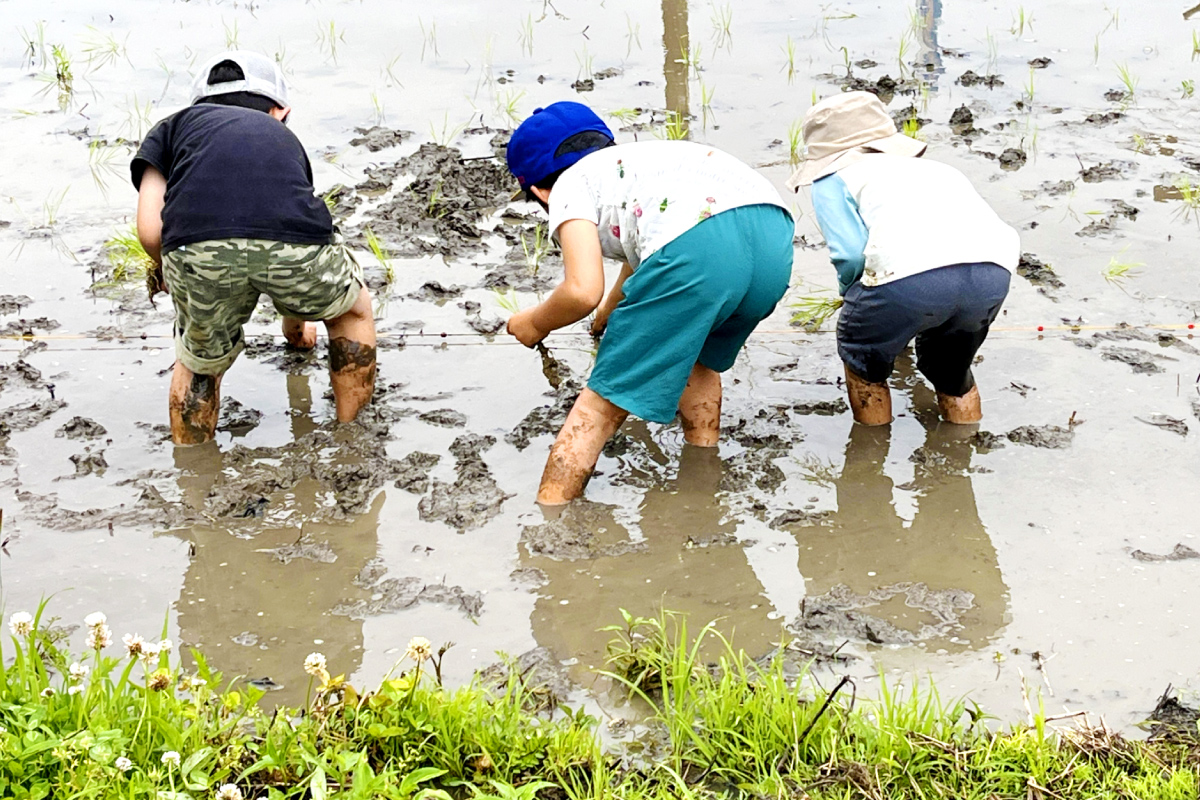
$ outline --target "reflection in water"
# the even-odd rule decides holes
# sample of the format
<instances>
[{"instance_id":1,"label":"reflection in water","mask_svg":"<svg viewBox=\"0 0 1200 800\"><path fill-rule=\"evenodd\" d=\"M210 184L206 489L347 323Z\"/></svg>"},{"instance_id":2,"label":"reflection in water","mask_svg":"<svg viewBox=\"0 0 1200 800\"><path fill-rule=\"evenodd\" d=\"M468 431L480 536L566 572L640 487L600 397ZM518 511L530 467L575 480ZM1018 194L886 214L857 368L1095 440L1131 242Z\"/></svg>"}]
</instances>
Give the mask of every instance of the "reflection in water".
<instances>
[{"instance_id":1,"label":"reflection in water","mask_svg":"<svg viewBox=\"0 0 1200 800\"><path fill-rule=\"evenodd\" d=\"M376 555L378 518L385 497L381 493L368 511L343 524L315 524L303 521L319 508L324 498L314 481L308 480L271 502L272 520L252 518L220 527L199 526L173 533L193 543L194 551L177 607L182 643L202 649L210 664L230 678L240 676L253 680L267 678L284 687L269 700L289 704L303 703L308 677L301 668L306 656L313 651L323 652L339 672L352 673L362 661L362 622L329 613L339 602L355 597L354 579L366 562ZM186 502L200 508L220 469L222 457L214 442L204 446L175 449L178 482ZM288 375L287 382L294 434L299 438L317 427L310 416L311 396L307 375ZM329 564L317 549L286 564L269 550L295 544L302 535L307 543L328 544L337 559Z\"/></svg>"},{"instance_id":2,"label":"reflection in water","mask_svg":"<svg viewBox=\"0 0 1200 800\"><path fill-rule=\"evenodd\" d=\"M690 110L688 77L690 42L689 37L687 0L662 0L664 65L663 70L666 83L665 98L665 108L676 115L676 119L686 128Z\"/></svg>"},{"instance_id":3,"label":"reflection in water","mask_svg":"<svg viewBox=\"0 0 1200 800\"><path fill-rule=\"evenodd\" d=\"M942 53L938 43L938 29L941 21L943 0L917 0L917 22L916 31L918 42L918 50L915 60L922 78L928 84L930 94L936 94L938 81L945 71Z\"/></svg>"},{"instance_id":4,"label":"reflection in water","mask_svg":"<svg viewBox=\"0 0 1200 800\"><path fill-rule=\"evenodd\" d=\"M807 595L820 595L841 584L860 595L904 582L920 582L935 590L966 590L974 595L972 607L960 616L951 632L960 646L967 643L976 647L997 633L1007 621L1007 589L1000 572L995 550L978 514L969 469L972 447L967 437L974 429L938 423L934 394L918 380L912 381L914 413L927 429L925 443L909 458L916 463L914 481L901 487L914 493L918 509L910 525L905 523L893 505L893 481L884 474L883 466L888 454L891 426L876 428L853 425L846 448L845 465L835 483L838 508L825 525L798 530L800 572L807 577ZM864 611L910 632L941 620L931 619L930 612L907 607L901 595ZM911 362L896 365L911 374ZM954 643L938 641L937 646L954 647Z\"/></svg>"},{"instance_id":5,"label":"reflection in water","mask_svg":"<svg viewBox=\"0 0 1200 800\"><path fill-rule=\"evenodd\" d=\"M599 628L619 622L619 608L640 616L656 616L661 608L686 613L695 629L717 618L726 618L719 628L726 634L736 633L737 644L751 651L764 651L780 637L781 622L768 619L770 607L743 548L733 537L737 522L725 519L725 511L716 495L723 468L717 449L684 446L679 458L677 477L646 492L640 507L640 530L645 539L640 549L620 555L604 555L572 561L530 557L522 547L522 566L538 567L547 576L531 618L535 639L560 659L577 658L585 666L602 666L604 649L612 634L597 632ZM630 533L612 517L613 507L600 507L602 516L591 523L609 546L627 541ZM624 431L648 447L657 450L642 424L629 423ZM659 483L662 477L647 475L650 480Z\"/></svg>"}]
</instances>

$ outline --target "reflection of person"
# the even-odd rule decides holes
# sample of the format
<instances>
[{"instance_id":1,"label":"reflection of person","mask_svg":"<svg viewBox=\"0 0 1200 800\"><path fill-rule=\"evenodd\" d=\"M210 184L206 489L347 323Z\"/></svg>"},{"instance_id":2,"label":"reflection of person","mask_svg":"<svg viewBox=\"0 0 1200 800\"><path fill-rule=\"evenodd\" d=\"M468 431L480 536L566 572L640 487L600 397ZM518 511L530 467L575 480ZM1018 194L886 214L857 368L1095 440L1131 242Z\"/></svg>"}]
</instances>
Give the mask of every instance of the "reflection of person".
<instances>
[{"instance_id":1,"label":"reflection of person","mask_svg":"<svg viewBox=\"0 0 1200 800\"><path fill-rule=\"evenodd\" d=\"M791 273L794 224L771 183L737 159L710 147L686 141L635 142L616 146L608 127L586 106L568 101L537 110L518 127L507 146L508 166L528 195L548 209L551 234L562 246L566 279L543 303L512 316L507 330L526 346L534 346L554 330L576 322L596 310L593 333L605 332L588 385L576 402L551 451L538 491L538 502L559 505L581 494L604 444L630 414L663 424L680 415L688 443L715 447L720 431L721 373L729 369L753 328L773 310L787 288ZM624 262L618 281L604 303L604 257Z\"/></svg>"},{"instance_id":2,"label":"reflection of person","mask_svg":"<svg viewBox=\"0 0 1200 800\"><path fill-rule=\"evenodd\" d=\"M920 158L927 145L900 133L878 97L866 92L848 92L823 100L807 111L803 127L808 157L787 184L795 189L811 183L813 206L837 273L839 288L845 300L837 328L838 349L845 366L848 394L856 422L878 426L891 422L891 399L887 384L896 356L916 336L917 366L938 391L938 405L946 421L972 424L981 418L981 402L970 366L1007 294L1011 273L1016 268L1020 247L1017 232L1001 221L960 172L949 166Z\"/></svg>"},{"instance_id":3,"label":"reflection of person","mask_svg":"<svg viewBox=\"0 0 1200 800\"><path fill-rule=\"evenodd\" d=\"M287 704L302 703L308 679L302 665L309 652L324 652L334 673L351 674L362 661L362 622L329 612L342 601L355 597L354 579L378 548L378 517L385 499L380 495L369 510L344 523L276 526L259 519L243 528L234 520L226 527L202 525L172 533L193 543L194 555L188 567L177 606L180 635L185 646L201 648L211 665L230 678L239 676L253 680L268 678L282 689L270 699ZM221 456L214 442L203 447L176 448L175 455L180 474L178 480L186 501L199 506L221 467ZM321 507L322 498L315 483L305 481L290 490L284 501L295 512L287 522L305 518ZM292 411L303 411L311 401L306 376L289 376L288 387ZM303 535L303 543L316 547L300 557L285 549L279 557L271 551L295 545ZM293 418L311 421L304 412ZM336 561L328 562L330 550Z\"/></svg>"},{"instance_id":4,"label":"reflection of person","mask_svg":"<svg viewBox=\"0 0 1200 800\"><path fill-rule=\"evenodd\" d=\"M974 595L972 607L958 620L962 627L954 634L975 644L994 635L1006 621L1008 591L999 569L996 552L979 517L969 473L971 446L960 427L939 425L927 387L914 386L914 405L923 404L918 416L928 429L910 488L916 495L917 512L907 527L894 508L892 480L884 474L891 429L853 425L847 445L844 466L835 483L838 509L825 525L798 530L800 572L806 576L807 595L822 595L837 585L846 585L858 596L903 582L923 583L933 590L967 590ZM915 633L915 609L886 605L869 611L900 627Z\"/></svg>"},{"instance_id":5,"label":"reflection of person","mask_svg":"<svg viewBox=\"0 0 1200 800\"><path fill-rule=\"evenodd\" d=\"M692 635L710 621L721 619L717 629L734 636L737 645L755 653L768 651L771 642L780 640L781 622L767 618L771 607L741 545L732 538L737 522L725 519L725 509L716 497L723 467L717 449L684 445L675 479L646 491L640 510L639 526L644 538L641 548L618 555L599 555L586 560L564 561L529 557L522 548L522 562L540 569L548 577L532 615L533 636L559 659L577 658L586 666L600 667L611 634L597 629L620 622L619 608L644 617L656 617L661 609L685 613ZM608 514L590 523L609 543L623 540L628 532ZM630 432L653 448L645 429L638 425ZM583 507L577 506L562 513L579 512Z\"/></svg>"},{"instance_id":6,"label":"reflection of person","mask_svg":"<svg viewBox=\"0 0 1200 800\"><path fill-rule=\"evenodd\" d=\"M281 71L272 59L258 53L237 51L218 54L201 69L193 89L193 104L156 125L144 139L131 165L133 184L139 191L137 226L139 240L161 271L176 310L176 360L170 393L171 434L176 444L197 444L213 439L218 418L220 380L243 348L243 326L250 318L262 292L268 294L283 317L283 332L290 345L307 349L316 345L316 325L309 320L324 320L329 336L331 376L338 420L351 421L373 393L376 342L370 297L358 266L337 237L329 211L313 191L311 166L299 140L284 126L290 113Z\"/></svg>"}]
</instances>

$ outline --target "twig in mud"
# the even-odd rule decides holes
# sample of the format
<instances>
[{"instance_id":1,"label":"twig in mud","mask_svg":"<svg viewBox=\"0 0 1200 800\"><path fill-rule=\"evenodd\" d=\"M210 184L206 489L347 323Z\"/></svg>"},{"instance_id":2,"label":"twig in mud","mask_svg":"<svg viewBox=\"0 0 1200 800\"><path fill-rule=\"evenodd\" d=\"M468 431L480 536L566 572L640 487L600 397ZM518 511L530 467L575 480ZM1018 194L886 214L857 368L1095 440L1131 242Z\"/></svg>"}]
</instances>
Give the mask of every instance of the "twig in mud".
<instances>
[{"instance_id":1,"label":"twig in mud","mask_svg":"<svg viewBox=\"0 0 1200 800\"><path fill-rule=\"evenodd\" d=\"M1057 653L1051 654L1050 658L1045 658L1040 651L1034 651L1031 656L1037 668L1041 674L1050 696L1054 696L1054 691L1048 675L1046 666L1049 661L1056 657Z\"/></svg>"},{"instance_id":2,"label":"twig in mud","mask_svg":"<svg viewBox=\"0 0 1200 800\"><path fill-rule=\"evenodd\" d=\"M849 682L854 687L854 683L850 675L845 675L827 696L817 713L800 734L798 738L798 743L803 742L812 729L828 708L836 696L844 686Z\"/></svg>"}]
</instances>

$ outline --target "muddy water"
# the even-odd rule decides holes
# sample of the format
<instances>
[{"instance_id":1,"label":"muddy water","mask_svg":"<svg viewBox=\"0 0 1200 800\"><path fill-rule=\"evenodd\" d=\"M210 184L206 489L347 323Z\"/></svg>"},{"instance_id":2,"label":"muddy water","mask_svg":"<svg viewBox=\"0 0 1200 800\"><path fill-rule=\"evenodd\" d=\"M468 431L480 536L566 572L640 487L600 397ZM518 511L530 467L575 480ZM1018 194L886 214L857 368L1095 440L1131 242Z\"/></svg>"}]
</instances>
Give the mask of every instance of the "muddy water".
<instances>
[{"instance_id":1,"label":"muddy water","mask_svg":"<svg viewBox=\"0 0 1200 800\"><path fill-rule=\"evenodd\" d=\"M323 650L334 669L373 682L417 635L458 643L446 661L456 681L505 653L543 647L581 683L604 656L603 625L664 606L719 625L756 654L787 637L799 651L852 656L828 668L855 674L866 692L880 669L895 678L930 673L947 695L966 693L1005 718L1022 714L1021 674L1046 693L1048 708L1092 709L1125 727L1143 717L1165 685L1196 686L1196 559L1153 560L1195 540L1200 355L1186 326L1200 309L1191 256L1200 235L1176 184L1200 179L1196 103L1180 83L1198 77L1182 8L1166 2L1119 9L1080 1L1025 5L979 2L845 3L809 11L761 1L725 5L673 2L544 3L170 4L117 0L105 6L7 2L8 32L0 43L0 128L10 156L0 161L0 327L44 339L0 342L0 491L7 551L0 559L4 606L11 613L54 593L53 610L69 626L101 607L121 632L166 632L291 703L304 697L303 656ZM932 157L964 169L1041 265L1018 279L977 371L987 413L978 435L938 425L930 390L901 362L895 381L897 419L888 432L854 430L841 398L833 336L790 329L785 308L763 325L726 381L725 436L718 456L684 447L678 427L631 423L601 459L586 502L549 521L532 506L536 481L558 420L590 366L592 345L579 327L549 340L553 364L488 332L506 317L495 289L530 305L562 268L553 251L536 261L536 208L505 202L509 186L491 156L516 117L557 99L579 98L607 114L621 141L660 135L669 111L687 117L690 137L730 150L782 185L789 170L788 129L813 101L848 84L883 91L898 118L918 117ZM169 303L152 308L138 287L104 287L103 241L129 224L136 196L124 179L130 140L186 101L190 67L232 42L279 55L293 85L293 128L308 147L320 192L343 185L335 212L357 248L368 225L395 255L393 284L365 249L382 331L379 398L362 425L335 431L323 360L284 354L267 306L248 327L252 345L223 383L231 398L216 447L178 453L162 438L171 353ZM797 195L797 288L834 284L806 197ZM75 76L69 97L50 82L53 44L66 47ZM1111 264L1141 264L1124 281L1103 276ZM1121 92L1118 63L1137 81L1132 98Z\"/></svg>"}]
</instances>

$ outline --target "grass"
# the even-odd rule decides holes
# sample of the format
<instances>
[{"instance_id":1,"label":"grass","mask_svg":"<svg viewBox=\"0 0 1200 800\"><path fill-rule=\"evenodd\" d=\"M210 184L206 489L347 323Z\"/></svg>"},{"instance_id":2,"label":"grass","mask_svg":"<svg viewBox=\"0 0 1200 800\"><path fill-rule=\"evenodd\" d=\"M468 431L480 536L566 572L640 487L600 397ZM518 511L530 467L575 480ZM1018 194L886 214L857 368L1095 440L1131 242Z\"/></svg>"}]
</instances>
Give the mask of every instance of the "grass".
<instances>
[{"instance_id":1,"label":"grass","mask_svg":"<svg viewBox=\"0 0 1200 800\"><path fill-rule=\"evenodd\" d=\"M94 71L104 67L114 65L118 60L125 59L132 67L132 63L129 59L127 45L129 34L122 40L118 40L113 34L105 34L92 26L88 26L89 33L85 39L83 50L89 68Z\"/></svg>"},{"instance_id":2,"label":"grass","mask_svg":"<svg viewBox=\"0 0 1200 800\"><path fill-rule=\"evenodd\" d=\"M1125 90L1126 100L1131 101L1134 99L1139 79L1131 73L1127 63L1117 64L1118 76Z\"/></svg>"},{"instance_id":3,"label":"grass","mask_svg":"<svg viewBox=\"0 0 1200 800\"><path fill-rule=\"evenodd\" d=\"M50 59L45 65L50 69L40 77L47 85L43 92L56 91L59 110L66 110L74 95L75 88L74 84L75 78L73 64L70 56L64 45L50 45Z\"/></svg>"},{"instance_id":4,"label":"grass","mask_svg":"<svg viewBox=\"0 0 1200 800\"><path fill-rule=\"evenodd\" d=\"M40 20L35 24L32 33L23 28L18 31L23 47L24 56L29 66L37 66L44 69L48 62L45 34L45 22Z\"/></svg>"},{"instance_id":5,"label":"grass","mask_svg":"<svg viewBox=\"0 0 1200 800\"><path fill-rule=\"evenodd\" d=\"M652 758L614 742L607 753L594 717L555 705L532 676L509 665L501 679L449 689L439 679L448 649L414 636L403 656L372 691L355 687L317 652L303 665L311 677L305 709L261 710L262 692L227 679L194 650L189 670L167 641L149 643L129 635L116 645L104 615L88 616L88 637L98 645L77 658L63 647L64 634L42 605L34 614L14 614L9 618L10 644L0 644L0 794L22 798L213 798L445 800L534 800L537 796L579 800L706 800L717 797L914 800L918 798L1127 798L1180 800L1197 796L1197 774L1187 743L1128 741L1101 726L1056 727L1033 696L1027 721L992 731L984 714L966 700L945 700L929 685L902 689L881 678L876 700L860 700L849 677L826 689L802 665L797 676L789 670L787 642L759 664L708 623L692 635L685 617L667 612L651 619L627 614L611 631L607 676L644 709L640 725L654 737Z\"/></svg>"},{"instance_id":6,"label":"grass","mask_svg":"<svg viewBox=\"0 0 1200 800\"><path fill-rule=\"evenodd\" d=\"M628 125L634 122L641 116L642 112L636 108L621 108L607 112L609 116L615 119L623 125Z\"/></svg>"},{"instance_id":7,"label":"grass","mask_svg":"<svg viewBox=\"0 0 1200 800\"><path fill-rule=\"evenodd\" d=\"M496 100L498 111L502 118L515 127L523 118L518 109L519 102L525 95L525 90L506 89L498 94Z\"/></svg>"},{"instance_id":8,"label":"grass","mask_svg":"<svg viewBox=\"0 0 1200 800\"><path fill-rule=\"evenodd\" d=\"M371 228L367 227L364 232L368 248L383 269L386 285L391 286L395 280L395 270L392 262L394 257L384 246L378 237Z\"/></svg>"},{"instance_id":9,"label":"grass","mask_svg":"<svg viewBox=\"0 0 1200 800\"><path fill-rule=\"evenodd\" d=\"M578 65L577 80L592 80L594 76L593 64L594 66L594 56L588 52L586 44L582 47L582 51L575 54Z\"/></svg>"},{"instance_id":10,"label":"grass","mask_svg":"<svg viewBox=\"0 0 1200 800\"><path fill-rule=\"evenodd\" d=\"M225 48L230 51L239 49L239 29L237 20L235 18L231 25L226 23L222 18L222 23L224 34Z\"/></svg>"},{"instance_id":11,"label":"grass","mask_svg":"<svg viewBox=\"0 0 1200 800\"><path fill-rule=\"evenodd\" d=\"M1138 277L1141 273L1140 268L1146 266L1142 262L1125 262L1114 255L1106 268L1100 272L1106 281L1119 287L1123 287L1125 282L1129 279Z\"/></svg>"},{"instance_id":12,"label":"grass","mask_svg":"<svg viewBox=\"0 0 1200 800\"><path fill-rule=\"evenodd\" d=\"M789 126L787 132L787 140L789 151L789 158L790 162L793 167L798 166L803 157L804 142L803 131L803 119L796 119Z\"/></svg>"},{"instance_id":13,"label":"grass","mask_svg":"<svg viewBox=\"0 0 1200 800\"><path fill-rule=\"evenodd\" d=\"M786 40L783 50L785 55L785 62L780 71L786 71L787 81L790 86L796 73L796 56L797 52L796 43L789 34Z\"/></svg>"},{"instance_id":14,"label":"grass","mask_svg":"<svg viewBox=\"0 0 1200 800\"><path fill-rule=\"evenodd\" d=\"M836 314L844 303L840 296L833 296L828 289L818 289L812 293L798 297L790 303L793 313L791 319L791 323L802 327L811 332L819 330L822 325Z\"/></svg>"},{"instance_id":15,"label":"grass","mask_svg":"<svg viewBox=\"0 0 1200 800\"><path fill-rule=\"evenodd\" d=\"M636 44L638 49L641 50L642 46L640 39L640 23L635 23L627 11L626 13L627 31L626 35L627 47L626 59L630 57L634 45Z\"/></svg>"}]
</instances>

